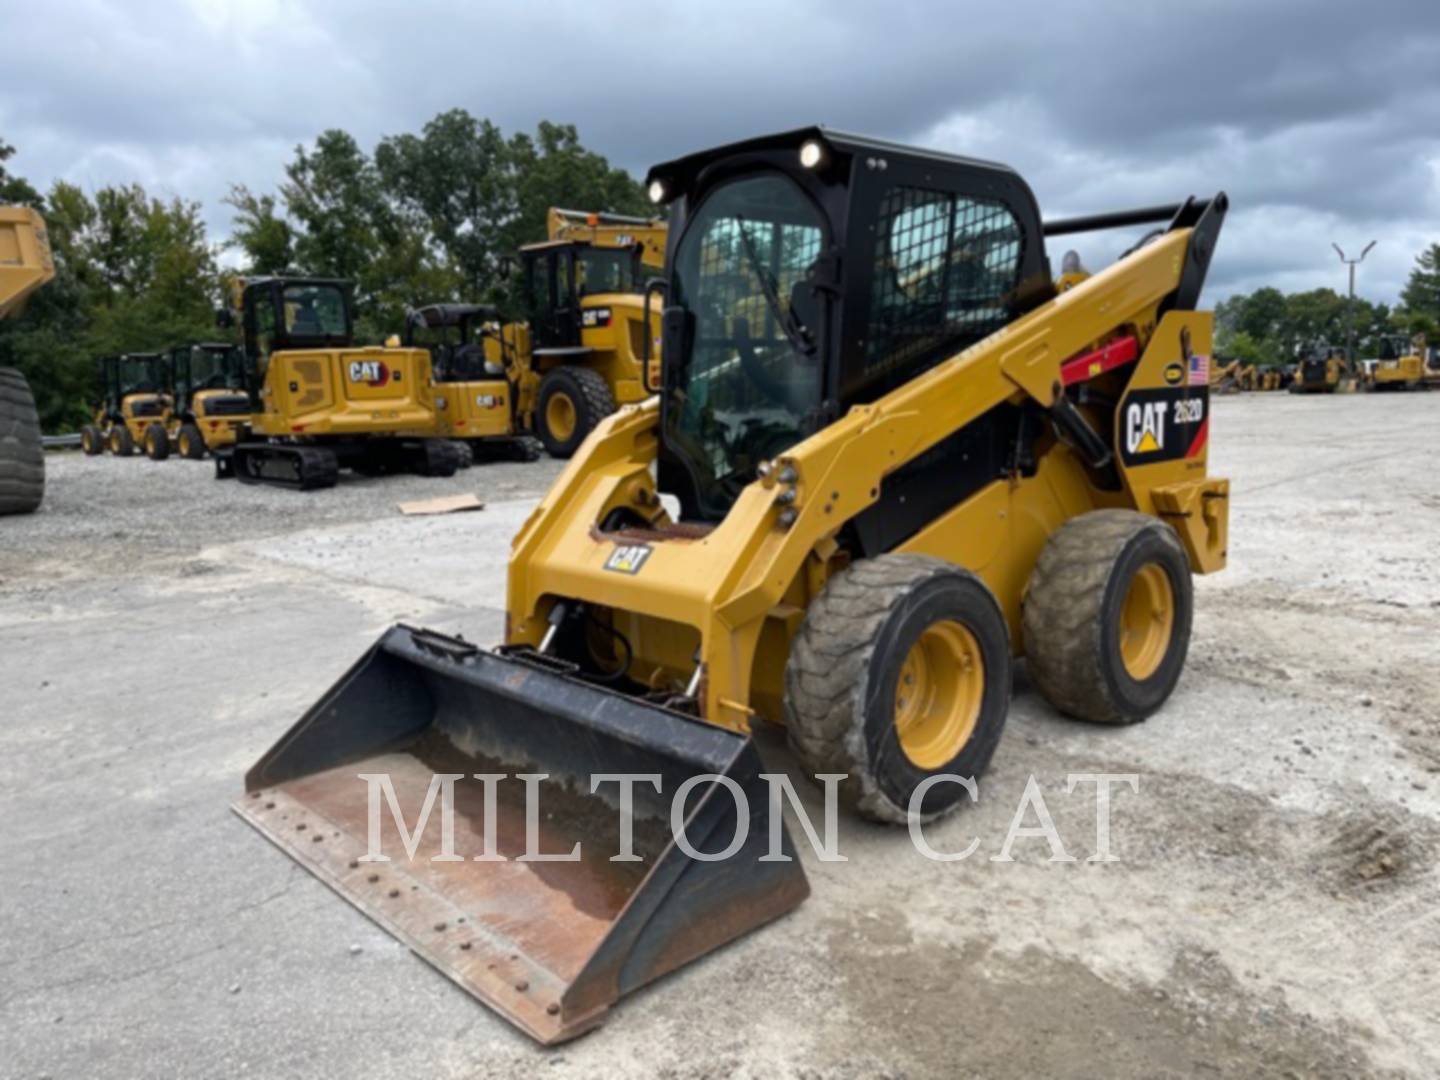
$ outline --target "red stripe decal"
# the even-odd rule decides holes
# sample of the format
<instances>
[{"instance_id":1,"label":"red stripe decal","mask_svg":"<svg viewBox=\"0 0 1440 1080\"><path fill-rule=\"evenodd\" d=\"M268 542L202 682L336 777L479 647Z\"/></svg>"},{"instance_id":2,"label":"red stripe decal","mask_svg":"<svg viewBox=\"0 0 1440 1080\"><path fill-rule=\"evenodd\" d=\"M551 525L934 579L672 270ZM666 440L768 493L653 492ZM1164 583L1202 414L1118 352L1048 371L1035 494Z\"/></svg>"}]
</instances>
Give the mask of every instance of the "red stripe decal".
<instances>
[{"instance_id":1,"label":"red stripe decal","mask_svg":"<svg viewBox=\"0 0 1440 1080\"><path fill-rule=\"evenodd\" d=\"M1063 385L1067 386L1088 380L1115 368L1134 361L1138 354L1138 343L1132 335L1119 339L1097 350L1071 359L1062 364L1061 373Z\"/></svg>"},{"instance_id":2,"label":"red stripe decal","mask_svg":"<svg viewBox=\"0 0 1440 1080\"><path fill-rule=\"evenodd\" d=\"M1187 459L1198 456L1204 450L1208 437L1208 428L1209 418L1208 413L1201 423L1185 455Z\"/></svg>"}]
</instances>

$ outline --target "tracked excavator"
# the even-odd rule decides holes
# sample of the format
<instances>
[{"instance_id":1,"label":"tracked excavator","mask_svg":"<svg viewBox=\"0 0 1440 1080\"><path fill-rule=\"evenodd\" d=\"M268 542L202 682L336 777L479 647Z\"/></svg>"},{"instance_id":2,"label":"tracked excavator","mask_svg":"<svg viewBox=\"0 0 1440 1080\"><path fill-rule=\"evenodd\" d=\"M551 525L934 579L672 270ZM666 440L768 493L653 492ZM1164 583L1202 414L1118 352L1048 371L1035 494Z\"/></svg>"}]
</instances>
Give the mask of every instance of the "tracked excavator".
<instances>
[{"instance_id":1,"label":"tracked excavator","mask_svg":"<svg viewBox=\"0 0 1440 1080\"><path fill-rule=\"evenodd\" d=\"M1025 658L1033 685L1061 713L1099 725L1141 722L1163 707L1181 676L1190 640L1194 575L1221 571L1227 558L1228 481L1208 475L1210 314L1197 306L1228 204L1224 195L1077 219L1044 221L1026 181L1003 165L809 127L703 151L652 168L647 189L669 212L658 393L603 420L513 540L503 644L489 648L431 630L395 625L249 770L236 810L259 831L478 999L544 1043L589 1030L620 997L796 907L810 891L750 734L760 725L781 725L804 772L835 777L841 802L879 822L924 822L961 807L969 797L957 779L981 778L1002 741L1015 661ZM1089 229L1158 225L1158 232L1114 262L1057 292L1045 241ZM454 781L450 832L436 813L387 856L367 844L386 782L406 823L445 798L438 777ZM640 779L618 796L616 773Z\"/></svg>"},{"instance_id":2,"label":"tracked excavator","mask_svg":"<svg viewBox=\"0 0 1440 1080\"><path fill-rule=\"evenodd\" d=\"M0 515L31 513L39 507L44 497L45 470L39 420L33 395L24 375L16 368L0 367ZM18 316L32 293L54 277L54 267L44 222L38 212L25 207L0 207L0 319Z\"/></svg>"},{"instance_id":3,"label":"tracked excavator","mask_svg":"<svg viewBox=\"0 0 1440 1080\"><path fill-rule=\"evenodd\" d=\"M248 417L231 445L214 449L217 477L304 490L334 486L343 467L370 475L401 471L440 476L452 476L462 463L459 449L438 430L430 356L425 349L355 345L351 282L343 280L279 276L235 280L230 306L217 313L218 324L228 329L238 318L244 340L246 392L250 400Z\"/></svg>"}]
</instances>

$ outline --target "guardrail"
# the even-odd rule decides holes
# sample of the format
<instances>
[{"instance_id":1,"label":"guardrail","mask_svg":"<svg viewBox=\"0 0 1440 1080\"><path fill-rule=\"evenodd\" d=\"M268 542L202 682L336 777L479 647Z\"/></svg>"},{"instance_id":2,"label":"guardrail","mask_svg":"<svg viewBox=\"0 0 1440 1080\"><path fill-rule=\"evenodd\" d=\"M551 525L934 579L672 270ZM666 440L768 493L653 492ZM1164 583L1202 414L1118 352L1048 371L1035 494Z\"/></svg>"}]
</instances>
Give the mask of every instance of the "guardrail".
<instances>
[{"instance_id":1,"label":"guardrail","mask_svg":"<svg viewBox=\"0 0 1440 1080\"><path fill-rule=\"evenodd\" d=\"M71 433L62 435L48 436L42 436L42 446L46 449L59 449L78 448L82 445L80 433Z\"/></svg>"}]
</instances>

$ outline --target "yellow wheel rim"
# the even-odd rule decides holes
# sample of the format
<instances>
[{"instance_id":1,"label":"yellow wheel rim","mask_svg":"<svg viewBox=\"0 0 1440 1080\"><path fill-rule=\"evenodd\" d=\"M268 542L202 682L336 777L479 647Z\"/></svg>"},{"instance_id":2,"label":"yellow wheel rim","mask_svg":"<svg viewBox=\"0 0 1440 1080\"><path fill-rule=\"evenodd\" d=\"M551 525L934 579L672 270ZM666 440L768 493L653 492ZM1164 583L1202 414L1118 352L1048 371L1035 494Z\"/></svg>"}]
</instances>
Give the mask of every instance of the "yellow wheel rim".
<instances>
[{"instance_id":1,"label":"yellow wheel rim","mask_svg":"<svg viewBox=\"0 0 1440 1080\"><path fill-rule=\"evenodd\" d=\"M1175 616L1175 603L1173 589L1168 576L1159 564L1149 563L1140 568L1130 582L1120 612L1120 649L1122 661L1129 676L1138 681L1149 678L1158 669L1168 650L1172 636Z\"/></svg>"},{"instance_id":2,"label":"yellow wheel rim","mask_svg":"<svg viewBox=\"0 0 1440 1080\"><path fill-rule=\"evenodd\" d=\"M121 440L118 431L112 431L109 441L111 451L118 454L121 444Z\"/></svg>"},{"instance_id":3,"label":"yellow wheel rim","mask_svg":"<svg viewBox=\"0 0 1440 1080\"><path fill-rule=\"evenodd\" d=\"M191 436L187 433L181 433L179 440L179 449L182 456L189 457L191 453L192 445Z\"/></svg>"},{"instance_id":4,"label":"yellow wheel rim","mask_svg":"<svg viewBox=\"0 0 1440 1080\"><path fill-rule=\"evenodd\" d=\"M894 707L896 729L902 751L916 768L934 770L952 761L970 739L979 719L985 685L984 663L978 642L969 629L954 621L942 621L929 626L909 650L897 679Z\"/></svg>"},{"instance_id":5,"label":"yellow wheel rim","mask_svg":"<svg viewBox=\"0 0 1440 1080\"><path fill-rule=\"evenodd\" d=\"M546 425L553 438L560 442L565 442L574 434L577 424L577 412L574 404L567 394L558 391L550 397L547 403L545 413Z\"/></svg>"}]
</instances>

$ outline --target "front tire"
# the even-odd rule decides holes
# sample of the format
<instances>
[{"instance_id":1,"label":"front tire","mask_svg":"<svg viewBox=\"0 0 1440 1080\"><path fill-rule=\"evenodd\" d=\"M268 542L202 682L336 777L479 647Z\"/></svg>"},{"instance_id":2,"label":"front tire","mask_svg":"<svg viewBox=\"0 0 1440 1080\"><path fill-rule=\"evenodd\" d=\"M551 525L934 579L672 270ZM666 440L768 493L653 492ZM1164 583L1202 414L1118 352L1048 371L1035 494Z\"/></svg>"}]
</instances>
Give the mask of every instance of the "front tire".
<instances>
[{"instance_id":1,"label":"front tire","mask_svg":"<svg viewBox=\"0 0 1440 1080\"><path fill-rule=\"evenodd\" d=\"M135 451L134 441L127 425L122 422L117 422L112 426L109 437L109 449L114 456L121 457L128 457L133 455Z\"/></svg>"},{"instance_id":2,"label":"front tire","mask_svg":"<svg viewBox=\"0 0 1440 1080\"><path fill-rule=\"evenodd\" d=\"M1062 712L1095 723L1124 724L1144 720L1166 702L1178 681L1188 650L1193 612L1193 587L1188 559L1174 530L1158 519L1128 510L1103 510L1083 514L1066 523L1050 537L1030 577L1022 615L1029 674L1047 700Z\"/></svg>"},{"instance_id":3,"label":"front tire","mask_svg":"<svg viewBox=\"0 0 1440 1080\"><path fill-rule=\"evenodd\" d=\"M92 424L83 426L81 433L81 443L84 454L88 456L97 456L103 453L105 446L105 442L103 434L97 426Z\"/></svg>"},{"instance_id":4,"label":"front tire","mask_svg":"<svg viewBox=\"0 0 1440 1080\"><path fill-rule=\"evenodd\" d=\"M206 451L206 444L202 434L196 425L187 423L181 426L177 441L179 452L183 458L190 460L198 460L204 458Z\"/></svg>"},{"instance_id":5,"label":"front tire","mask_svg":"<svg viewBox=\"0 0 1440 1080\"><path fill-rule=\"evenodd\" d=\"M923 555L888 554L857 562L831 579L806 613L786 667L786 721L790 746L808 772L848 774L839 789L842 800L868 819L898 824L909 820L912 796L928 777L946 774L974 780L985 771L1000 739L1011 696L1011 652L1005 619L992 593L978 577L961 567ZM970 795L960 783L944 782L929 786L917 808L917 817L927 820L954 809Z\"/></svg>"},{"instance_id":6,"label":"front tire","mask_svg":"<svg viewBox=\"0 0 1440 1080\"><path fill-rule=\"evenodd\" d=\"M537 398L535 418L536 432L551 457L562 459L571 457L598 423L616 410L617 406L610 386L598 372L588 368L566 366L552 369L542 380Z\"/></svg>"},{"instance_id":7,"label":"front tire","mask_svg":"<svg viewBox=\"0 0 1440 1080\"><path fill-rule=\"evenodd\" d=\"M153 461L165 461L170 455L170 445L168 432L162 424L156 423L150 425L146 430L144 440L144 447L146 455Z\"/></svg>"}]
</instances>

